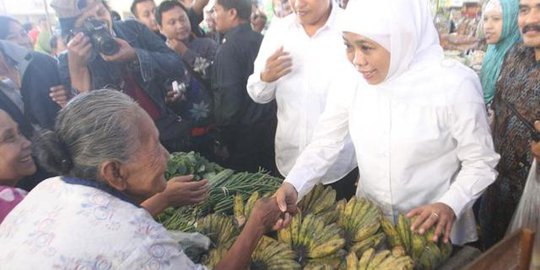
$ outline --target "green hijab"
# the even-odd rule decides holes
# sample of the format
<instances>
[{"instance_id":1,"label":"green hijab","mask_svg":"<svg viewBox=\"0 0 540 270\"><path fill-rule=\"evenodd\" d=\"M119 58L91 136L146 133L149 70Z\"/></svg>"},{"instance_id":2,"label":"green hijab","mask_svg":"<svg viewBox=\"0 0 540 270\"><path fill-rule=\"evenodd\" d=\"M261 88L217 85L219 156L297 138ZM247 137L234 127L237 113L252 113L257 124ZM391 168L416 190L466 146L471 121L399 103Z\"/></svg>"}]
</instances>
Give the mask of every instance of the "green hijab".
<instances>
[{"instance_id":1,"label":"green hijab","mask_svg":"<svg viewBox=\"0 0 540 270\"><path fill-rule=\"evenodd\" d=\"M504 59L506 54L513 46L515 44L521 40L521 37L517 21L519 9L519 0L490 0L490 2L495 1L499 1L502 9L503 17L503 25L501 37L498 43L496 44L489 45L483 60L481 75L481 80L484 93L484 99L486 104L492 101L495 94L496 83L500 75Z\"/></svg>"}]
</instances>

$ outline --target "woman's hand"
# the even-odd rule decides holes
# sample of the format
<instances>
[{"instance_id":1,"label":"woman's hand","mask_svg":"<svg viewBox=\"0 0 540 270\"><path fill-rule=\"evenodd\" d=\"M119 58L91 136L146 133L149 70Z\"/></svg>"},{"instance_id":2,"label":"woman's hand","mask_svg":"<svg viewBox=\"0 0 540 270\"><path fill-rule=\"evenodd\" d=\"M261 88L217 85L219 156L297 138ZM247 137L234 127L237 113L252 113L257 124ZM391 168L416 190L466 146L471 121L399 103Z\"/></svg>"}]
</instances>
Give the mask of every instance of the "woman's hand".
<instances>
[{"instance_id":1,"label":"woman's hand","mask_svg":"<svg viewBox=\"0 0 540 270\"><path fill-rule=\"evenodd\" d=\"M202 202L208 198L208 193L209 189L208 180L205 179L200 181L193 181L193 176L189 175L190 176L181 176L175 177L168 181L165 190L161 193L164 198L166 198L167 204L170 207L175 207L196 204Z\"/></svg>"},{"instance_id":2,"label":"woman's hand","mask_svg":"<svg viewBox=\"0 0 540 270\"><path fill-rule=\"evenodd\" d=\"M448 243L453 224L455 220L455 214L451 207L443 203L432 203L434 204L425 205L414 209L410 211L407 215L408 218L417 217L411 227L411 231L421 234L423 234L433 226L436 225L433 241L438 241L440 235L444 232L444 242Z\"/></svg>"},{"instance_id":3,"label":"woman's hand","mask_svg":"<svg viewBox=\"0 0 540 270\"><path fill-rule=\"evenodd\" d=\"M283 214L289 214L283 217L290 217L284 219L283 227L287 227L291 220L290 216L296 214L297 210L296 201L297 203L298 194L296 190L292 184L284 182L276 192L275 191L274 197L276 198L278 206L280 210Z\"/></svg>"},{"instance_id":4,"label":"woman's hand","mask_svg":"<svg viewBox=\"0 0 540 270\"><path fill-rule=\"evenodd\" d=\"M189 175L190 176L183 176L175 177L168 181L165 190L162 192L158 193L141 203L141 206L147 210L151 215L155 217L169 207L175 207L194 204L204 201L208 198L208 192L209 188L207 180L196 181L192 181L193 176Z\"/></svg>"}]
</instances>

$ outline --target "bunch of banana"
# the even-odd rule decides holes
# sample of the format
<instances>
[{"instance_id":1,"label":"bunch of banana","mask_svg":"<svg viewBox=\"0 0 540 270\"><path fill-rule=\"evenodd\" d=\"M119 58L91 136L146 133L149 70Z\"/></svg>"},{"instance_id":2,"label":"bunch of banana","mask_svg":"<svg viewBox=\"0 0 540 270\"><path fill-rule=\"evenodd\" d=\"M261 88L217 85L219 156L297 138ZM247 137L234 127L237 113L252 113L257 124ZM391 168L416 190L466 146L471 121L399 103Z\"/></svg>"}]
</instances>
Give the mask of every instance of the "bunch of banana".
<instances>
[{"instance_id":1,"label":"bunch of banana","mask_svg":"<svg viewBox=\"0 0 540 270\"><path fill-rule=\"evenodd\" d=\"M212 214L198 220L196 226L196 230L202 234L210 238L214 246L227 249L232 245L238 235L238 232L232 221L230 217L218 214Z\"/></svg>"},{"instance_id":2,"label":"bunch of banana","mask_svg":"<svg viewBox=\"0 0 540 270\"><path fill-rule=\"evenodd\" d=\"M347 253L344 249L340 249L342 250L339 250L335 253L334 254L323 257L322 258L310 259L303 269L306 270L312 270L317 269L324 270L328 269L329 270L339 269L347 254Z\"/></svg>"},{"instance_id":3,"label":"bunch of banana","mask_svg":"<svg viewBox=\"0 0 540 270\"><path fill-rule=\"evenodd\" d=\"M236 224L240 229L244 225L250 215L255 203L259 198L260 196L258 191L255 191L248 199L244 205L244 197L239 193L234 196L234 202L233 207L234 219Z\"/></svg>"},{"instance_id":4,"label":"bunch of banana","mask_svg":"<svg viewBox=\"0 0 540 270\"><path fill-rule=\"evenodd\" d=\"M445 243L442 240L443 236L439 237L440 240L436 243L431 240L434 238L435 227L430 228L427 232L422 235L414 233L410 230L411 224L415 221L405 217L403 214L399 214L397 225L394 226L391 221L384 219L381 221L381 225L391 247L400 247L412 258L415 263L415 269L435 269L448 259L452 251L452 246L451 242Z\"/></svg>"},{"instance_id":5,"label":"bunch of banana","mask_svg":"<svg viewBox=\"0 0 540 270\"><path fill-rule=\"evenodd\" d=\"M329 187L325 188L322 184L318 184L307 194L306 194L298 204L299 210L305 215L312 214L316 215L320 217L328 224L333 223L337 217L337 213L334 211L335 207L336 197L336 192L333 188Z\"/></svg>"},{"instance_id":6,"label":"bunch of banana","mask_svg":"<svg viewBox=\"0 0 540 270\"><path fill-rule=\"evenodd\" d=\"M335 223L327 225L322 219L312 214L306 215L304 218L301 213L297 213L292 219L290 226L278 231L278 240L288 245L295 252L297 261L304 266L314 259L331 259L333 255L345 246L345 239L341 238L342 231Z\"/></svg>"},{"instance_id":7,"label":"bunch of banana","mask_svg":"<svg viewBox=\"0 0 540 270\"><path fill-rule=\"evenodd\" d=\"M355 252L351 252L347 255L346 260L346 270L412 270L414 265L413 261L410 257L405 255L399 250L392 251L386 250L382 250L376 253L374 248L369 248L358 257Z\"/></svg>"},{"instance_id":8,"label":"bunch of banana","mask_svg":"<svg viewBox=\"0 0 540 270\"><path fill-rule=\"evenodd\" d=\"M219 248L211 249L209 252L208 256L203 260L203 264L209 268L209 269L213 269L225 256L228 250L227 248L221 247L217 247Z\"/></svg>"},{"instance_id":9,"label":"bunch of banana","mask_svg":"<svg viewBox=\"0 0 540 270\"><path fill-rule=\"evenodd\" d=\"M371 247L375 248L384 242L384 233L378 233L382 216L381 212L375 204L364 198L359 198L353 197L347 202L343 201L339 201L336 206L336 212L338 213L337 224L343 229L346 242L347 249L357 253L361 253Z\"/></svg>"},{"instance_id":10,"label":"bunch of banana","mask_svg":"<svg viewBox=\"0 0 540 270\"><path fill-rule=\"evenodd\" d=\"M252 255L249 270L292 270L301 269L300 264L294 260L295 254L288 245L277 241L271 238L264 236L259 242L253 254Z\"/></svg>"}]
</instances>

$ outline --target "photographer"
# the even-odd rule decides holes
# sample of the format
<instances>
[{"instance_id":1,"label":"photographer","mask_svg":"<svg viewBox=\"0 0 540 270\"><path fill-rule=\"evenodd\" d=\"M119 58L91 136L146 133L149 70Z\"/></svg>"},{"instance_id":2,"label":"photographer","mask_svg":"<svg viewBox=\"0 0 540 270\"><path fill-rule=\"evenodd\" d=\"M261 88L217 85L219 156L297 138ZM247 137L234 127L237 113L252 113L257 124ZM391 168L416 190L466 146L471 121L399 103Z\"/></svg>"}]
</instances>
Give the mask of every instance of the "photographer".
<instances>
[{"instance_id":1,"label":"photographer","mask_svg":"<svg viewBox=\"0 0 540 270\"><path fill-rule=\"evenodd\" d=\"M153 119L160 133L160 141L170 151L183 151L189 146L190 124L179 117L167 108L165 104L165 90L167 86L163 82L184 71L184 67L179 56L166 46L166 44L142 24L134 20L129 20L121 22L112 21L109 7L101 0L53 0L51 5L55 10L59 20L63 36L67 42L67 52L59 56L60 75L62 80L75 91L81 93L100 88L111 88L124 92L133 98Z\"/></svg>"}]
</instances>

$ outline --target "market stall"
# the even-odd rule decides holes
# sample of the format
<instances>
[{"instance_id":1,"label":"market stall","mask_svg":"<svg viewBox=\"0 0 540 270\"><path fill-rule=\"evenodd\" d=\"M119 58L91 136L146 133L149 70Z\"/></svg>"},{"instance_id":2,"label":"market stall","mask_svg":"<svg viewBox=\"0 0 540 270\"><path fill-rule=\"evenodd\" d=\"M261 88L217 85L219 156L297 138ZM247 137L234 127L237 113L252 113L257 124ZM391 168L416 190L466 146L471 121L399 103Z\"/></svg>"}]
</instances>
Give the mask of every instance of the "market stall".
<instances>
[{"instance_id":1,"label":"market stall","mask_svg":"<svg viewBox=\"0 0 540 270\"><path fill-rule=\"evenodd\" d=\"M400 214L395 223L383 216L380 209L371 201L354 197L348 201L335 201L335 190L318 185L297 204L301 212L294 217L290 226L262 239L252 257L251 269L461 269L479 256L480 250L470 247L459 248L454 251L451 244L440 241L436 243L432 241L434 228L422 235L411 233L411 220ZM192 260L213 267L224 255L236 238L250 214L256 200L262 197L271 196L283 180L263 173L237 173L208 161L196 153L174 153L166 173L168 178L178 175L193 174L196 180L208 179L211 186L209 201L193 206L167 209L158 219L169 231L176 232L199 233L209 238L209 245L203 249L193 243L201 239L184 241L182 245ZM475 267L469 269L492 269Z\"/></svg>"}]
</instances>

